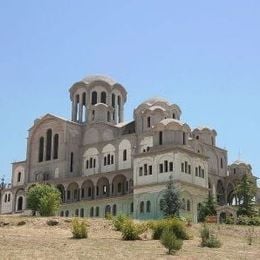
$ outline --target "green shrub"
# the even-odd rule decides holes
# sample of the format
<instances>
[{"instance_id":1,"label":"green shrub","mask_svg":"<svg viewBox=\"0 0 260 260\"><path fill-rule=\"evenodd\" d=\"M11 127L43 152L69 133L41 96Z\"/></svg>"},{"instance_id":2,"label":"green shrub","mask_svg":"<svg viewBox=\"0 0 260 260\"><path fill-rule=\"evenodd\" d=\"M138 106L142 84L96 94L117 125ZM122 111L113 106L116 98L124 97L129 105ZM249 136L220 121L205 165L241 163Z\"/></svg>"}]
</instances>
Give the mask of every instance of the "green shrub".
<instances>
[{"instance_id":1,"label":"green shrub","mask_svg":"<svg viewBox=\"0 0 260 260\"><path fill-rule=\"evenodd\" d=\"M75 218L72 221L72 230L73 238L80 239L89 237L88 236L87 229L87 225L85 221L80 221L79 219Z\"/></svg>"},{"instance_id":2,"label":"green shrub","mask_svg":"<svg viewBox=\"0 0 260 260\"><path fill-rule=\"evenodd\" d=\"M133 222L133 220L128 220L130 219L126 220L122 226L121 230L122 234L123 241L124 240L135 240L140 239L139 236L147 230L147 225L145 224L138 224Z\"/></svg>"},{"instance_id":3,"label":"green shrub","mask_svg":"<svg viewBox=\"0 0 260 260\"><path fill-rule=\"evenodd\" d=\"M118 217L113 218L113 225L116 231L121 231L124 223L128 220L130 219L125 215L119 214L121 215L116 216Z\"/></svg>"},{"instance_id":4,"label":"green shrub","mask_svg":"<svg viewBox=\"0 0 260 260\"><path fill-rule=\"evenodd\" d=\"M226 218L225 223L225 224L234 225L235 223L235 221L234 217L230 216Z\"/></svg>"},{"instance_id":5,"label":"green shrub","mask_svg":"<svg viewBox=\"0 0 260 260\"><path fill-rule=\"evenodd\" d=\"M176 251L181 249L183 244L183 241L181 239L177 239L175 234L170 230L168 229L164 229L161 236L160 241L162 244L163 245L169 250L168 253L171 254L175 253Z\"/></svg>"},{"instance_id":6,"label":"green shrub","mask_svg":"<svg viewBox=\"0 0 260 260\"><path fill-rule=\"evenodd\" d=\"M247 216L242 216L242 215L238 217L237 220L237 224L240 225L248 225L249 223L249 217Z\"/></svg>"},{"instance_id":7,"label":"green shrub","mask_svg":"<svg viewBox=\"0 0 260 260\"><path fill-rule=\"evenodd\" d=\"M201 237L201 245L202 247L217 248L221 247L221 243L219 239L218 239L216 235L211 232L206 224L204 224L202 228L200 233Z\"/></svg>"},{"instance_id":8,"label":"green shrub","mask_svg":"<svg viewBox=\"0 0 260 260\"><path fill-rule=\"evenodd\" d=\"M256 226L260 226L260 217L256 216L249 218L248 225Z\"/></svg>"},{"instance_id":9,"label":"green shrub","mask_svg":"<svg viewBox=\"0 0 260 260\"><path fill-rule=\"evenodd\" d=\"M184 222L178 219L174 218L169 218L171 219L166 219L155 221L150 226L153 231L152 238L156 240L159 240L162 234L165 229L169 229L172 233L174 233L177 238L177 239L188 240L189 238L186 227Z\"/></svg>"}]
</instances>

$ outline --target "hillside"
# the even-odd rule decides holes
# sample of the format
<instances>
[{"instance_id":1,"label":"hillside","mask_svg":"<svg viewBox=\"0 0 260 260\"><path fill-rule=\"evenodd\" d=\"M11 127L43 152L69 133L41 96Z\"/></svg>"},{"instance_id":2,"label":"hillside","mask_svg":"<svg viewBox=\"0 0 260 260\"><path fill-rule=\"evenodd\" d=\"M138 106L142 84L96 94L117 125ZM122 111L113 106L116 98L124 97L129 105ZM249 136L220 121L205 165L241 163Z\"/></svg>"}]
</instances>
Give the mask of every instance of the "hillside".
<instances>
[{"instance_id":1,"label":"hillside","mask_svg":"<svg viewBox=\"0 0 260 260\"><path fill-rule=\"evenodd\" d=\"M220 225L222 226L210 226L215 229L223 243L222 247L218 249L200 248L199 229L201 225L195 225L189 229L194 238L189 241L184 241L183 249L179 251L176 256L168 256L165 249L161 245L159 241L149 240L150 234L145 235L143 240L135 241L125 241L121 240L121 233L114 231L110 221L102 219L88 219L89 226L89 239L77 240L71 238L70 224L66 218L56 218L60 223L56 226L49 226L46 224L47 218L17 217L19 216L0 216L0 259L60 259L142 259L255 259L259 258L260 252L260 227L255 228L255 240L252 246L247 245L246 236L249 227ZM20 226L16 225L22 221L27 222Z\"/></svg>"}]
</instances>

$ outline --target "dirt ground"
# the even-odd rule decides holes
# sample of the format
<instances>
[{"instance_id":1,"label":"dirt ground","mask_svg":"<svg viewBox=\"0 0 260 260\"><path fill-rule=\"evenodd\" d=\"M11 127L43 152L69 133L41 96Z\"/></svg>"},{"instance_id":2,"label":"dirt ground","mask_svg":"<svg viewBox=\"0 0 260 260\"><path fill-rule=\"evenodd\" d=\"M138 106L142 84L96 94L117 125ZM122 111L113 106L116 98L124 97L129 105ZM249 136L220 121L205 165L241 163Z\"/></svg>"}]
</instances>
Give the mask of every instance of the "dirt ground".
<instances>
[{"instance_id":1,"label":"dirt ground","mask_svg":"<svg viewBox=\"0 0 260 260\"><path fill-rule=\"evenodd\" d=\"M122 241L120 232L114 231L110 221L102 219L88 219L89 227L88 239L77 240L73 239L70 228L71 223L67 222L65 218L56 218L60 223L56 226L49 226L46 224L47 218L40 218L9 216L0 216L0 260L11 259L80 259L179 259L242 259L260 259L260 227L254 227L254 234L253 245L249 246L246 239L249 227L221 225L211 225L210 227L215 230L223 244L221 248L215 249L203 248L199 246L200 242L199 233L200 225L195 225L188 230L193 235L193 239L188 241L184 241L183 248L174 256L170 256L166 254L166 249L157 241L151 240L148 232L146 239L135 241ZM27 223L18 227L17 223L23 220Z\"/></svg>"}]
</instances>

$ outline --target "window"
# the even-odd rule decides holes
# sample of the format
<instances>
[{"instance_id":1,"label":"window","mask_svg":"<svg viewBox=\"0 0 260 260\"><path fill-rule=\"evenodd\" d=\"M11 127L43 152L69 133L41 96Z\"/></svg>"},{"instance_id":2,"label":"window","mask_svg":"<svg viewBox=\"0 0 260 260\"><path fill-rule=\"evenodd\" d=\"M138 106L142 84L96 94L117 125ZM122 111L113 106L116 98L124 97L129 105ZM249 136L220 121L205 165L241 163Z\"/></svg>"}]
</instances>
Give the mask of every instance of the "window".
<instances>
[{"instance_id":1,"label":"window","mask_svg":"<svg viewBox=\"0 0 260 260\"><path fill-rule=\"evenodd\" d=\"M147 164L144 164L144 175L147 175L148 171Z\"/></svg>"},{"instance_id":2,"label":"window","mask_svg":"<svg viewBox=\"0 0 260 260\"><path fill-rule=\"evenodd\" d=\"M159 166L159 173L163 173L163 165L162 162Z\"/></svg>"},{"instance_id":3,"label":"window","mask_svg":"<svg viewBox=\"0 0 260 260\"><path fill-rule=\"evenodd\" d=\"M113 216L116 216L117 212L117 206L115 203L112 208L112 212Z\"/></svg>"},{"instance_id":4,"label":"window","mask_svg":"<svg viewBox=\"0 0 260 260\"><path fill-rule=\"evenodd\" d=\"M17 181L18 182L22 181L21 180L21 172L18 172Z\"/></svg>"},{"instance_id":5,"label":"window","mask_svg":"<svg viewBox=\"0 0 260 260\"><path fill-rule=\"evenodd\" d=\"M140 206L140 213L144 213L144 203L145 202L141 201Z\"/></svg>"},{"instance_id":6,"label":"window","mask_svg":"<svg viewBox=\"0 0 260 260\"><path fill-rule=\"evenodd\" d=\"M184 163L181 163L181 172L184 172Z\"/></svg>"},{"instance_id":7,"label":"window","mask_svg":"<svg viewBox=\"0 0 260 260\"><path fill-rule=\"evenodd\" d=\"M76 209L75 212L75 216L78 217L79 215L79 209Z\"/></svg>"},{"instance_id":8,"label":"window","mask_svg":"<svg viewBox=\"0 0 260 260\"><path fill-rule=\"evenodd\" d=\"M139 176L142 176L143 174L143 167L139 167Z\"/></svg>"},{"instance_id":9,"label":"window","mask_svg":"<svg viewBox=\"0 0 260 260\"><path fill-rule=\"evenodd\" d=\"M82 207L80 210L80 217L84 217L84 209Z\"/></svg>"},{"instance_id":10,"label":"window","mask_svg":"<svg viewBox=\"0 0 260 260\"><path fill-rule=\"evenodd\" d=\"M169 171L172 172L173 170L173 162L170 162L169 165Z\"/></svg>"},{"instance_id":11,"label":"window","mask_svg":"<svg viewBox=\"0 0 260 260\"><path fill-rule=\"evenodd\" d=\"M60 213L60 217L64 217L64 211L61 211Z\"/></svg>"},{"instance_id":12,"label":"window","mask_svg":"<svg viewBox=\"0 0 260 260\"><path fill-rule=\"evenodd\" d=\"M151 117L149 117L151 116L147 117L147 128L150 128L151 126Z\"/></svg>"},{"instance_id":13,"label":"window","mask_svg":"<svg viewBox=\"0 0 260 260\"><path fill-rule=\"evenodd\" d=\"M132 214L134 210L134 206L133 201L130 205L130 211Z\"/></svg>"},{"instance_id":14,"label":"window","mask_svg":"<svg viewBox=\"0 0 260 260\"><path fill-rule=\"evenodd\" d=\"M114 155L111 155L111 164L114 164Z\"/></svg>"},{"instance_id":15,"label":"window","mask_svg":"<svg viewBox=\"0 0 260 260\"><path fill-rule=\"evenodd\" d=\"M196 139L199 140L199 136L196 136Z\"/></svg>"},{"instance_id":16,"label":"window","mask_svg":"<svg viewBox=\"0 0 260 260\"><path fill-rule=\"evenodd\" d=\"M5 194L5 197L4 201L7 202L7 194Z\"/></svg>"},{"instance_id":17,"label":"window","mask_svg":"<svg viewBox=\"0 0 260 260\"><path fill-rule=\"evenodd\" d=\"M107 111L107 121L110 122L110 113L111 112Z\"/></svg>"},{"instance_id":18,"label":"window","mask_svg":"<svg viewBox=\"0 0 260 260\"><path fill-rule=\"evenodd\" d=\"M49 160L51 160L51 156L52 140L52 130L50 129L48 129L47 132L46 148L46 158L47 162Z\"/></svg>"},{"instance_id":19,"label":"window","mask_svg":"<svg viewBox=\"0 0 260 260\"><path fill-rule=\"evenodd\" d=\"M93 168L96 168L96 159L93 159Z\"/></svg>"},{"instance_id":20,"label":"window","mask_svg":"<svg viewBox=\"0 0 260 260\"><path fill-rule=\"evenodd\" d=\"M177 118L176 117L175 113L173 113L172 116L173 119Z\"/></svg>"},{"instance_id":21,"label":"window","mask_svg":"<svg viewBox=\"0 0 260 260\"><path fill-rule=\"evenodd\" d=\"M85 196L85 191L83 187L81 190L81 197L84 198Z\"/></svg>"},{"instance_id":22,"label":"window","mask_svg":"<svg viewBox=\"0 0 260 260\"><path fill-rule=\"evenodd\" d=\"M118 183L118 193L121 193L122 191L122 183Z\"/></svg>"},{"instance_id":23,"label":"window","mask_svg":"<svg viewBox=\"0 0 260 260\"><path fill-rule=\"evenodd\" d=\"M58 155L59 141L59 135L57 134L55 134L54 139L54 150L53 159L58 159Z\"/></svg>"},{"instance_id":24,"label":"window","mask_svg":"<svg viewBox=\"0 0 260 260\"><path fill-rule=\"evenodd\" d=\"M189 172L188 171L188 163L189 162L185 161L185 173Z\"/></svg>"},{"instance_id":25,"label":"window","mask_svg":"<svg viewBox=\"0 0 260 260\"><path fill-rule=\"evenodd\" d=\"M198 167L196 167L195 170L195 176L198 176Z\"/></svg>"},{"instance_id":26,"label":"window","mask_svg":"<svg viewBox=\"0 0 260 260\"><path fill-rule=\"evenodd\" d=\"M8 202L10 202L11 198L11 194L9 192L8 197Z\"/></svg>"},{"instance_id":27,"label":"window","mask_svg":"<svg viewBox=\"0 0 260 260\"><path fill-rule=\"evenodd\" d=\"M89 167L89 161L87 159L86 164L86 169L90 168Z\"/></svg>"},{"instance_id":28,"label":"window","mask_svg":"<svg viewBox=\"0 0 260 260\"><path fill-rule=\"evenodd\" d=\"M149 168L149 175L152 175L152 165L150 165Z\"/></svg>"},{"instance_id":29,"label":"window","mask_svg":"<svg viewBox=\"0 0 260 260\"><path fill-rule=\"evenodd\" d=\"M94 215L94 207L91 207L90 212L90 217L93 217Z\"/></svg>"},{"instance_id":30,"label":"window","mask_svg":"<svg viewBox=\"0 0 260 260\"><path fill-rule=\"evenodd\" d=\"M191 165L188 165L188 174L191 174Z\"/></svg>"},{"instance_id":31,"label":"window","mask_svg":"<svg viewBox=\"0 0 260 260\"><path fill-rule=\"evenodd\" d=\"M71 152L70 157L70 172L73 172L73 166L74 160L74 156L73 152Z\"/></svg>"},{"instance_id":32,"label":"window","mask_svg":"<svg viewBox=\"0 0 260 260\"><path fill-rule=\"evenodd\" d=\"M70 190L68 190L67 193L67 200L70 200Z\"/></svg>"},{"instance_id":33,"label":"window","mask_svg":"<svg viewBox=\"0 0 260 260\"><path fill-rule=\"evenodd\" d=\"M123 150L123 161L126 161L127 159L127 150L125 150L127 149Z\"/></svg>"},{"instance_id":34,"label":"window","mask_svg":"<svg viewBox=\"0 0 260 260\"><path fill-rule=\"evenodd\" d=\"M146 203L146 212L149 213L151 212L151 203L152 202L148 201Z\"/></svg>"},{"instance_id":35,"label":"window","mask_svg":"<svg viewBox=\"0 0 260 260\"><path fill-rule=\"evenodd\" d=\"M187 200L187 211L191 211L191 205L190 200Z\"/></svg>"},{"instance_id":36,"label":"window","mask_svg":"<svg viewBox=\"0 0 260 260\"><path fill-rule=\"evenodd\" d=\"M99 217L99 207L96 207L96 209L95 216L98 217Z\"/></svg>"},{"instance_id":37,"label":"window","mask_svg":"<svg viewBox=\"0 0 260 260\"><path fill-rule=\"evenodd\" d=\"M88 197L91 197L92 195L92 190L90 186L88 189Z\"/></svg>"},{"instance_id":38,"label":"window","mask_svg":"<svg viewBox=\"0 0 260 260\"><path fill-rule=\"evenodd\" d=\"M69 217L69 211L67 209L65 212L65 217Z\"/></svg>"},{"instance_id":39,"label":"window","mask_svg":"<svg viewBox=\"0 0 260 260\"><path fill-rule=\"evenodd\" d=\"M107 159L105 155L104 160L104 165L105 167L107 163Z\"/></svg>"},{"instance_id":40,"label":"window","mask_svg":"<svg viewBox=\"0 0 260 260\"><path fill-rule=\"evenodd\" d=\"M159 133L159 145L162 145L163 143L163 133L161 130Z\"/></svg>"},{"instance_id":41,"label":"window","mask_svg":"<svg viewBox=\"0 0 260 260\"><path fill-rule=\"evenodd\" d=\"M91 104L93 105L97 104L97 93L98 92L94 91L92 93L92 100Z\"/></svg>"},{"instance_id":42,"label":"window","mask_svg":"<svg viewBox=\"0 0 260 260\"><path fill-rule=\"evenodd\" d=\"M38 161L41 162L43 161L44 151L44 137L41 137L39 141L39 150L38 157Z\"/></svg>"},{"instance_id":43,"label":"window","mask_svg":"<svg viewBox=\"0 0 260 260\"><path fill-rule=\"evenodd\" d=\"M101 92L101 103L107 104L106 103L106 93L105 92Z\"/></svg>"},{"instance_id":44,"label":"window","mask_svg":"<svg viewBox=\"0 0 260 260\"><path fill-rule=\"evenodd\" d=\"M164 172L168 172L168 161L166 159L164 162Z\"/></svg>"},{"instance_id":45,"label":"window","mask_svg":"<svg viewBox=\"0 0 260 260\"><path fill-rule=\"evenodd\" d=\"M221 158L221 162L220 163L221 165L221 169L223 169L223 158Z\"/></svg>"},{"instance_id":46,"label":"window","mask_svg":"<svg viewBox=\"0 0 260 260\"><path fill-rule=\"evenodd\" d=\"M183 132L183 145L186 145L186 134L187 133Z\"/></svg>"}]
</instances>

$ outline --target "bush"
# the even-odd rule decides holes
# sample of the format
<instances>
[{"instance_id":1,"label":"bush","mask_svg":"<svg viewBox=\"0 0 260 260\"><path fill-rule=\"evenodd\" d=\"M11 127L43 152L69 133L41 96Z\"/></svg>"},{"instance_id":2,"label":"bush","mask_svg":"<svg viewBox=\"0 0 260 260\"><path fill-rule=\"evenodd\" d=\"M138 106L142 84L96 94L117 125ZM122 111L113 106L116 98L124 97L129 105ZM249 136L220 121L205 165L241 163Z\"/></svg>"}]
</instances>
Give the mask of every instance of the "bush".
<instances>
[{"instance_id":1,"label":"bush","mask_svg":"<svg viewBox=\"0 0 260 260\"><path fill-rule=\"evenodd\" d=\"M60 191L54 187L44 184L38 184L29 189L27 196L27 202L28 208L32 210L34 212L32 213L39 212L41 216L50 216L55 215L55 213L58 209L60 205L61 199Z\"/></svg>"},{"instance_id":2,"label":"bush","mask_svg":"<svg viewBox=\"0 0 260 260\"><path fill-rule=\"evenodd\" d=\"M116 231L121 231L124 223L128 220L130 219L125 215L119 214L121 215L116 216L118 217L113 218L113 225Z\"/></svg>"},{"instance_id":3,"label":"bush","mask_svg":"<svg viewBox=\"0 0 260 260\"><path fill-rule=\"evenodd\" d=\"M80 239L89 237L88 236L87 229L87 225L85 221L78 221L80 220L76 218L72 220L72 230L73 238Z\"/></svg>"},{"instance_id":4,"label":"bush","mask_svg":"<svg viewBox=\"0 0 260 260\"><path fill-rule=\"evenodd\" d=\"M260 217L256 216L249 218L248 225L256 226L260 226Z\"/></svg>"},{"instance_id":5,"label":"bush","mask_svg":"<svg viewBox=\"0 0 260 260\"><path fill-rule=\"evenodd\" d=\"M217 248L221 247L221 243L219 239L218 239L216 235L215 235L211 232L206 224L204 224L202 229L200 233L202 241L201 240L201 245L202 247Z\"/></svg>"},{"instance_id":6,"label":"bush","mask_svg":"<svg viewBox=\"0 0 260 260\"><path fill-rule=\"evenodd\" d=\"M183 242L181 239L177 239L175 234L170 230L165 228L161 236L160 241L169 251L167 252L170 254L174 253L182 248Z\"/></svg>"},{"instance_id":7,"label":"bush","mask_svg":"<svg viewBox=\"0 0 260 260\"><path fill-rule=\"evenodd\" d=\"M133 222L133 220L129 220L129 219L125 221L121 228L122 236L123 240L136 240L141 238L139 236L147 230L147 225L145 224L138 224Z\"/></svg>"},{"instance_id":8,"label":"bush","mask_svg":"<svg viewBox=\"0 0 260 260\"><path fill-rule=\"evenodd\" d=\"M186 227L184 222L180 220L175 218L170 218L172 219L167 219L155 221L154 222L150 224L150 226L153 231L152 237L156 240L159 240L162 234L165 229L169 229L172 233L174 233L177 239L188 240L189 238Z\"/></svg>"},{"instance_id":9,"label":"bush","mask_svg":"<svg viewBox=\"0 0 260 260\"><path fill-rule=\"evenodd\" d=\"M245 225L260 226L260 217L256 216L251 217L245 216L239 216L237 219L237 224L240 225Z\"/></svg>"},{"instance_id":10,"label":"bush","mask_svg":"<svg viewBox=\"0 0 260 260\"><path fill-rule=\"evenodd\" d=\"M106 213L105 215L105 219L109 220L113 220L113 217L111 213Z\"/></svg>"},{"instance_id":11,"label":"bush","mask_svg":"<svg viewBox=\"0 0 260 260\"><path fill-rule=\"evenodd\" d=\"M229 217L226 218L225 223L225 224L234 225L235 224L235 220L234 217L229 216Z\"/></svg>"}]
</instances>

